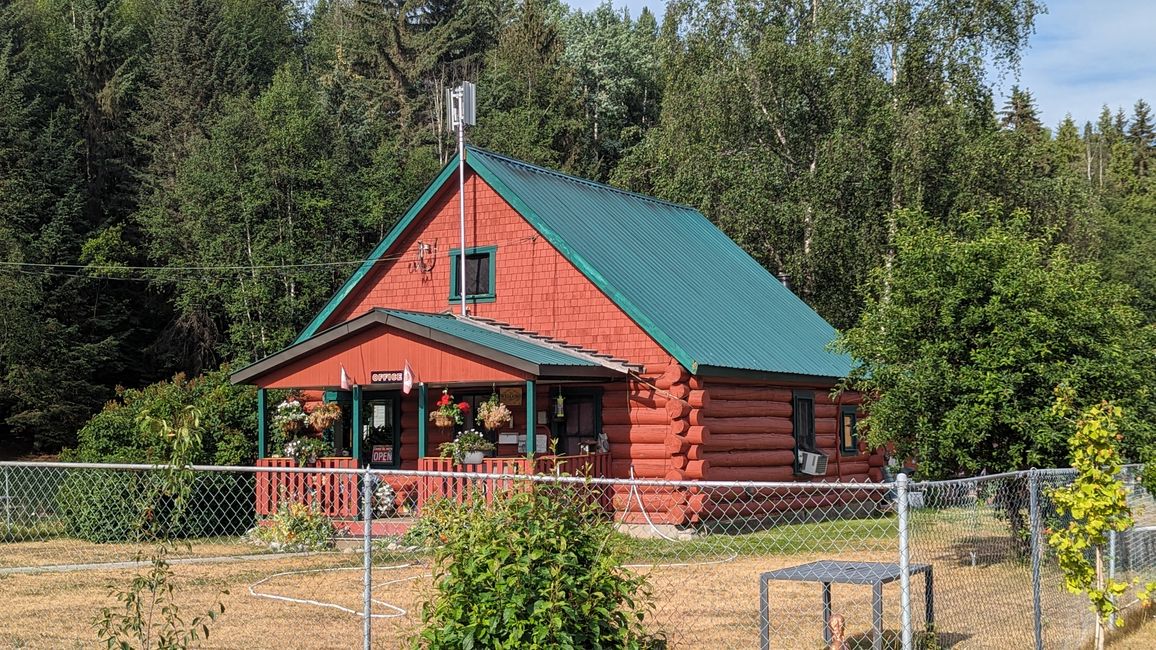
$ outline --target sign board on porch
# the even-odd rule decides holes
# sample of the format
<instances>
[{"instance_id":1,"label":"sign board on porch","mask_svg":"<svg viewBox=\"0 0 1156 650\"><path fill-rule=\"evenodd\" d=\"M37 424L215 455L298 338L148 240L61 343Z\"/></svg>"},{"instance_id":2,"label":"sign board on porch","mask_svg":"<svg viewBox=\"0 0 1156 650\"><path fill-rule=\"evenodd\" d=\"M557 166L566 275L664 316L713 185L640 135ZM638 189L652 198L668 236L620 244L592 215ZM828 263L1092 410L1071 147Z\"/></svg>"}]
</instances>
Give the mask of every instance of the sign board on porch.
<instances>
[{"instance_id":1,"label":"sign board on porch","mask_svg":"<svg viewBox=\"0 0 1156 650\"><path fill-rule=\"evenodd\" d=\"M374 463L393 464L393 445L373 445L371 453L371 462Z\"/></svg>"},{"instance_id":2,"label":"sign board on porch","mask_svg":"<svg viewBox=\"0 0 1156 650\"><path fill-rule=\"evenodd\" d=\"M547 435L543 434L539 434L535 436L535 450L539 453L547 451L546 447L547 443ZM526 449L526 434L518 434L518 453L525 453Z\"/></svg>"},{"instance_id":3,"label":"sign board on porch","mask_svg":"<svg viewBox=\"0 0 1156 650\"><path fill-rule=\"evenodd\" d=\"M500 401L508 406L520 406L523 404L522 397L522 389L515 387L504 387L500 389Z\"/></svg>"},{"instance_id":4,"label":"sign board on porch","mask_svg":"<svg viewBox=\"0 0 1156 650\"><path fill-rule=\"evenodd\" d=\"M403 381L403 370L391 370L389 371L371 371L370 376L370 382L374 384L391 383L399 383Z\"/></svg>"}]
</instances>

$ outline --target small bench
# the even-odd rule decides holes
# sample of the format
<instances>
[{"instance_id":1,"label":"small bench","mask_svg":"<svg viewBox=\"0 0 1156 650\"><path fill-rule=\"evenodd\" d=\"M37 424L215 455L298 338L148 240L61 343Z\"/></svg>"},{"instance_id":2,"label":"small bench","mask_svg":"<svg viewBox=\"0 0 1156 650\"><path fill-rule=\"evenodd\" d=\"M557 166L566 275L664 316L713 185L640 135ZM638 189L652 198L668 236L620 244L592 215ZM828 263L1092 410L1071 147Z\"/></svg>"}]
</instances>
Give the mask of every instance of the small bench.
<instances>
[{"instance_id":1,"label":"small bench","mask_svg":"<svg viewBox=\"0 0 1156 650\"><path fill-rule=\"evenodd\" d=\"M760 573L760 605L759 610L760 632L760 649L770 650L770 612L768 594L770 581L822 582L822 597L824 640L829 647L831 641L829 622L831 611L831 583L872 585L873 650L881 650L883 646L883 608L882 585L901 579L901 572L898 563L822 560L793 567ZM928 564L911 564L909 568L911 575L924 573L925 601L925 621L929 629L934 623L933 568Z\"/></svg>"}]
</instances>

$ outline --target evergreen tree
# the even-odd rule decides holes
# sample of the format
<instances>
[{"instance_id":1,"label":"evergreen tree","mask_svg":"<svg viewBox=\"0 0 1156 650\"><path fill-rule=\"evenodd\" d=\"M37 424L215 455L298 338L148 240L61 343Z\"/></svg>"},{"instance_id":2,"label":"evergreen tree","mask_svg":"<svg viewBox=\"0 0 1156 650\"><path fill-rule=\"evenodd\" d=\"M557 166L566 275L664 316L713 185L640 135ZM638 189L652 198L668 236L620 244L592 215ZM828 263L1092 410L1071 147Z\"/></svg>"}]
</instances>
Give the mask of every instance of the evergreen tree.
<instances>
[{"instance_id":1,"label":"evergreen tree","mask_svg":"<svg viewBox=\"0 0 1156 650\"><path fill-rule=\"evenodd\" d=\"M1127 141L1131 144L1133 151L1132 157L1137 177L1143 179L1150 175L1153 154L1153 150L1156 146L1156 129L1153 124L1150 105L1143 100L1138 100L1134 107L1133 118L1127 129Z\"/></svg>"},{"instance_id":2,"label":"evergreen tree","mask_svg":"<svg viewBox=\"0 0 1156 650\"><path fill-rule=\"evenodd\" d=\"M497 44L487 57L485 71L479 82L479 121L472 134L474 142L535 163L575 171L583 166L584 159L579 144L582 128L574 72L563 60L564 47L558 24L559 6L555 0L524 0L515 12L515 17L500 34Z\"/></svg>"},{"instance_id":3,"label":"evergreen tree","mask_svg":"<svg viewBox=\"0 0 1156 650\"><path fill-rule=\"evenodd\" d=\"M1042 130L1042 124L1039 119L1034 99L1029 91L1021 89L1018 85L1012 87L1010 96L1004 106L1000 123L1002 127L1024 132L1031 136L1039 135Z\"/></svg>"}]
</instances>

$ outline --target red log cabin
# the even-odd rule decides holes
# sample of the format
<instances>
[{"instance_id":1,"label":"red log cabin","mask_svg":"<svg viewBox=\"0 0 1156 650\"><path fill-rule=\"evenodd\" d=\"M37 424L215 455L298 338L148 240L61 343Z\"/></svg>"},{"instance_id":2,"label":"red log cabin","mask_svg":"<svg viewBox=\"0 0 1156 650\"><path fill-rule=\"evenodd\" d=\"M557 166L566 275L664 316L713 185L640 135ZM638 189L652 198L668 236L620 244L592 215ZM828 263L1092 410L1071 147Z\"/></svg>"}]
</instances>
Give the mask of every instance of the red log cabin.
<instances>
[{"instance_id":1,"label":"red log cabin","mask_svg":"<svg viewBox=\"0 0 1156 650\"><path fill-rule=\"evenodd\" d=\"M578 178L468 146L465 164L465 250L460 243L458 159L452 160L291 346L232 374L232 381L258 385L261 405L260 456L265 457L266 389L306 390L340 404L345 417L331 428L332 443L354 466L414 470L462 469L437 456L438 444L453 439L454 427L437 427L428 417L445 391L475 408L496 392L513 413L513 424L485 434L498 446L481 470L552 468L566 459L602 476L739 481L881 480L882 454L868 449L856 431L859 396L847 391L832 399L831 389L851 369L851 359L828 349L836 330L695 209ZM676 525L699 516L667 498L651 515ZM415 382L408 395L402 392L401 374L408 364Z\"/></svg>"}]
</instances>

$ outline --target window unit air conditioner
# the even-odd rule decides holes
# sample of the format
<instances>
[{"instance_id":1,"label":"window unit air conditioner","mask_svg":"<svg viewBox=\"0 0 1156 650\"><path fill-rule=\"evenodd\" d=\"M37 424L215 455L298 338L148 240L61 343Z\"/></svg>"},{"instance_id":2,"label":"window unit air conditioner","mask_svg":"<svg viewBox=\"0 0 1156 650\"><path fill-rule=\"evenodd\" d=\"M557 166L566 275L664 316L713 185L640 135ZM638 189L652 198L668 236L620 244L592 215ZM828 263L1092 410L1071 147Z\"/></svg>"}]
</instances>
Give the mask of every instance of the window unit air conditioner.
<instances>
[{"instance_id":1,"label":"window unit air conditioner","mask_svg":"<svg viewBox=\"0 0 1156 650\"><path fill-rule=\"evenodd\" d=\"M800 450L798 454L800 473L808 475L819 476L823 476L827 473L828 459L826 455L819 453Z\"/></svg>"}]
</instances>

